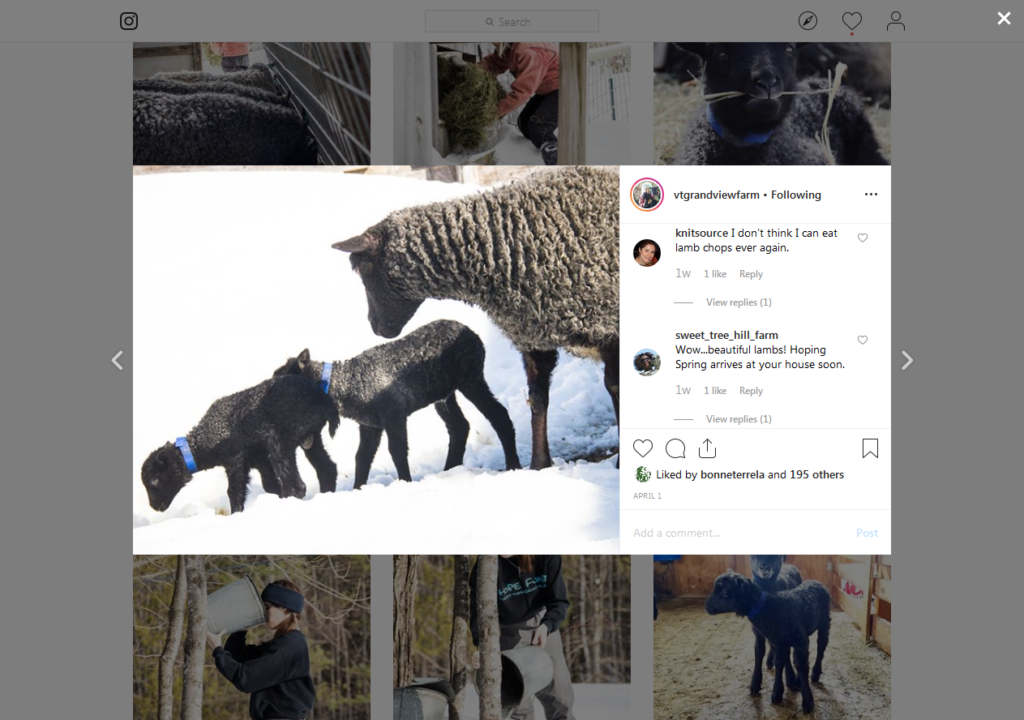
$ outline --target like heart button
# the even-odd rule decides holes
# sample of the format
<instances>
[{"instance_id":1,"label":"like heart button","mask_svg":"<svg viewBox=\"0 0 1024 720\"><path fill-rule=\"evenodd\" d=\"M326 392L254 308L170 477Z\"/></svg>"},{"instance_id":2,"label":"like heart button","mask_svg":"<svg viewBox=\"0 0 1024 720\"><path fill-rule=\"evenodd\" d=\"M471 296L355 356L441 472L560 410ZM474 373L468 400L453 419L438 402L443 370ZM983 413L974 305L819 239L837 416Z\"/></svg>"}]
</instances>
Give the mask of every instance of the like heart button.
<instances>
[{"instance_id":1,"label":"like heart button","mask_svg":"<svg viewBox=\"0 0 1024 720\"><path fill-rule=\"evenodd\" d=\"M634 450L642 457L645 457L653 448L653 442L648 439L639 439L634 441L633 446Z\"/></svg>"}]
</instances>

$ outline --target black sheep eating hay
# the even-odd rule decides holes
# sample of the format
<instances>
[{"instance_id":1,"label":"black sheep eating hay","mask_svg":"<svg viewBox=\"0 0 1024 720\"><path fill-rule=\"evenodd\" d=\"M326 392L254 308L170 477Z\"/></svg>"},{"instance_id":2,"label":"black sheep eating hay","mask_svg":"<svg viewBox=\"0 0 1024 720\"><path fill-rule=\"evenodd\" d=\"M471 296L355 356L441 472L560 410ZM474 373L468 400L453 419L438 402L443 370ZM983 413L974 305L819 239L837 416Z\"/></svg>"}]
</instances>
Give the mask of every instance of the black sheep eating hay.
<instances>
[{"instance_id":1,"label":"black sheep eating hay","mask_svg":"<svg viewBox=\"0 0 1024 720\"><path fill-rule=\"evenodd\" d=\"M685 165L817 165L830 163L829 155L819 138L828 111L828 138L831 157L837 165L888 165L861 100L854 90L840 86L829 111L829 81L815 78L799 79L797 73L797 43L679 43L681 47L700 56L704 61L703 86L707 101L703 109L694 113L685 132L674 162Z\"/></svg>"}]
</instances>

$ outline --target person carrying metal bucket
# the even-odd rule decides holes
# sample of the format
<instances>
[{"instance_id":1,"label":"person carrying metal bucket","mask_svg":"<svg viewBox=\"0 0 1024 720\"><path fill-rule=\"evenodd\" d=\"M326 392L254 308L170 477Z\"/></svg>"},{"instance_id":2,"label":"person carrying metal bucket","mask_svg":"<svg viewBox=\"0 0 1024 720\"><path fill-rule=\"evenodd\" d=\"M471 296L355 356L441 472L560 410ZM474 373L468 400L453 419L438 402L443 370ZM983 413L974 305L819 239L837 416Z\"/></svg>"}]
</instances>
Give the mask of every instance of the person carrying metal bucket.
<instances>
[{"instance_id":1,"label":"person carrying metal bucket","mask_svg":"<svg viewBox=\"0 0 1024 720\"><path fill-rule=\"evenodd\" d=\"M265 627L273 632L272 640L258 645L246 645L246 629L232 633L225 644L221 646L221 633L207 632L207 642L213 649L213 658L218 671L241 692L250 694L249 716L253 720L303 720L311 712L315 699L315 692L310 672L309 652L306 638L299 628L304 599L297 586L286 580L278 580L267 585L260 596L266 610Z\"/></svg>"},{"instance_id":2,"label":"person carrying metal bucket","mask_svg":"<svg viewBox=\"0 0 1024 720\"><path fill-rule=\"evenodd\" d=\"M498 563L498 615L500 631L500 651L537 645L550 657L553 664L553 680L536 694L543 707L546 720L574 720L573 712L574 694L558 628L566 616L570 604L562 574L561 555L500 555ZM474 645L478 645L479 636L476 606L477 586L477 568L475 564L470 578L471 598L470 628ZM512 720L534 720L533 695L527 695L511 715ZM479 668L479 651L475 651L471 659L472 667Z\"/></svg>"}]
</instances>

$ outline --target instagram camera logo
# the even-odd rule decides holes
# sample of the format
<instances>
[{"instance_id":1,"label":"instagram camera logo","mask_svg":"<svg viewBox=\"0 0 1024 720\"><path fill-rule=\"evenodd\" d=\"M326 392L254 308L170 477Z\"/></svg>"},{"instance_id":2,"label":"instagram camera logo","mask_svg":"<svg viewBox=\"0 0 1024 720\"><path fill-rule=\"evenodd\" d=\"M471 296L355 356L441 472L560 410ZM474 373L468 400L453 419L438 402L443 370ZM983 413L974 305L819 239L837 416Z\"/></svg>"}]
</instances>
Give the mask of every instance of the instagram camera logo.
<instances>
[{"instance_id":1,"label":"instagram camera logo","mask_svg":"<svg viewBox=\"0 0 1024 720\"><path fill-rule=\"evenodd\" d=\"M138 19L137 13L133 12L123 12L120 16L120 28L123 30L133 30L137 29Z\"/></svg>"}]
</instances>

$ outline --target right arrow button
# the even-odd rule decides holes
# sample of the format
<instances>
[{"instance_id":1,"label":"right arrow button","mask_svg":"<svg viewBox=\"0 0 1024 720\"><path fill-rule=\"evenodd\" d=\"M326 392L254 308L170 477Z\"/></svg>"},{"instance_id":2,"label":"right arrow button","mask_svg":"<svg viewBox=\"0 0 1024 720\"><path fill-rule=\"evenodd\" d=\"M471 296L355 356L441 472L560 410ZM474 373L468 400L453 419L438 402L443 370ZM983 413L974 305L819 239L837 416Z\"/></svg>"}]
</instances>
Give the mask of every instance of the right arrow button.
<instances>
[{"instance_id":1,"label":"right arrow button","mask_svg":"<svg viewBox=\"0 0 1024 720\"><path fill-rule=\"evenodd\" d=\"M904 356L906 357L907 361L902 367L901 370L906 370L915 360L905 351L901 351Z\"/></svg>"}]
</instances>

